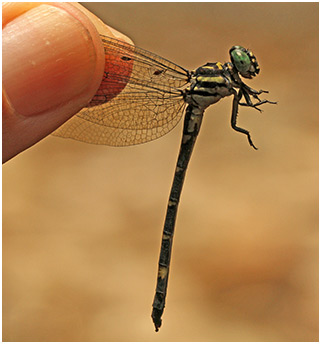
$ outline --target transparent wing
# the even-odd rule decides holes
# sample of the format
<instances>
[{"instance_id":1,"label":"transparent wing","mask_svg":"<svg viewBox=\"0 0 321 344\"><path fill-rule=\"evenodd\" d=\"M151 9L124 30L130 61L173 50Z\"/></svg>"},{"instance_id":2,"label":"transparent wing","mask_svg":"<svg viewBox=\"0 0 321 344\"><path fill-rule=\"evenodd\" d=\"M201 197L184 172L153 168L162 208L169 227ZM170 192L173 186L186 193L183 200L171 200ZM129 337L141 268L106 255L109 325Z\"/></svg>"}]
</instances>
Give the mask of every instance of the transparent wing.
<instances>
[{"instance_id":1,"label":"transparent wing","mask_svg":"<svg viewBox=\"0 0 321 344\"><path fill-rule=\"evenodd\" d=\"M169 61L147 51L115 39L103 36L101 37L105 47L105 56L106 60L104 76L100 87L90 104L55 131L54 135L71 138L89 143L117 146L124 146L138 144L156 139L164 135L174 128L181 118L185 108L185 104L182 91L189 82L189 72L183 68Z\"/></svg>"}]
</instances>

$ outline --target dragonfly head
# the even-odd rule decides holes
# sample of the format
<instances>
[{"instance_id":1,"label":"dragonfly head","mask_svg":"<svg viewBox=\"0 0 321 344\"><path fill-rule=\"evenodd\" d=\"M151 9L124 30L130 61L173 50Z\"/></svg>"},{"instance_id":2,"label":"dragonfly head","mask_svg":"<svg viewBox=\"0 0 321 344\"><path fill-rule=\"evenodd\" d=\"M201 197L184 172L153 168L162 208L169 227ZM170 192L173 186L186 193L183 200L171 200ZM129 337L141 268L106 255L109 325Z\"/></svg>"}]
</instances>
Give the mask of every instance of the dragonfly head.
<instances>
[{"instance_id":1,"label":"dragonfly head","mask_svg":"<svg viewBox=\"0 0 321 344\"><path fill-rule=\"evenodd\" d=\"M241 75L242 76L250 79L258 74L260 70L257 61L255 57L251 51L240 46L233 46L229 51L232 64Z\"/></svg>"}]
</instances>

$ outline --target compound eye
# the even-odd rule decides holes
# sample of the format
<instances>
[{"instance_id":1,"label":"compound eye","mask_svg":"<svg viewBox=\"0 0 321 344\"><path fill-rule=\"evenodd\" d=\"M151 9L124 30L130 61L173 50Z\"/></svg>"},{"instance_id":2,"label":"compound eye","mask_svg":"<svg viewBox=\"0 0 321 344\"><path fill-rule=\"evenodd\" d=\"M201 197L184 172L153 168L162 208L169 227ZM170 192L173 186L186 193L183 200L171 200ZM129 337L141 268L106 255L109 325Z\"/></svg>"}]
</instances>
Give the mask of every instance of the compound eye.
<instances>
[{"instance_id":1,"label":"compound eye","mask_svg":"<svg viewBox=\"0 0 321 344\"><path fill-rule=\"evenodd\" d=\"M251 62L250 58L247 53L238 48L233 49L235 50L230 51L232 62L236 68L240 73L244 73L248 72L251 68Z\"/></svg>"}]
</instances>

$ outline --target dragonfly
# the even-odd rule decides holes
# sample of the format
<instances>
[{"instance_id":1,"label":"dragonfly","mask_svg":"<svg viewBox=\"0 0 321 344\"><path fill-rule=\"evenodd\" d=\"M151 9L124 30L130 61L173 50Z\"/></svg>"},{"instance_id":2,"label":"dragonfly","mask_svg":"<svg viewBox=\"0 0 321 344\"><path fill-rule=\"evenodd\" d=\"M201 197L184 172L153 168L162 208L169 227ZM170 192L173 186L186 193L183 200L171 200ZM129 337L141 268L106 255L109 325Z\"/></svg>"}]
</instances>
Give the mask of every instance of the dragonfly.
<instances>
[{"instance_id":1,"label":"dragonfly","mask_svg":"<svg viewBox=\"0 0 321 344\"><path fill-rule=\"evenodd\" d=\"M277 103L265 99L261 100L259 95L269 92L264 90L254 90L243 82L242 78L250 79L259 74L260 70L256 57L249 49L236 45L229 50L230 62L222 63L218 62L208 63L192 71L186 69L157 55L117 39L101 36L105 51L105 69L101 84L92 100L86 107L55 131L54 135L90 143L114 146L127 146L139 144L157 139L171 131L179 122L185 112L182 138L173 181L168 202L162 237L158 266L156 289L152 309L152 318L156 333L161 327L166 298L174 232L179 202L188 165L201 125L205 109L209 106L216 103L225 97L233 96L233 103L231 117L231 125L234 130L245 135L251 148L257 149L252 141L249 131L236 125L239 106L246 106L261 111L260 106L266 103L273 104Z\"/></svg>"}]
</instances>

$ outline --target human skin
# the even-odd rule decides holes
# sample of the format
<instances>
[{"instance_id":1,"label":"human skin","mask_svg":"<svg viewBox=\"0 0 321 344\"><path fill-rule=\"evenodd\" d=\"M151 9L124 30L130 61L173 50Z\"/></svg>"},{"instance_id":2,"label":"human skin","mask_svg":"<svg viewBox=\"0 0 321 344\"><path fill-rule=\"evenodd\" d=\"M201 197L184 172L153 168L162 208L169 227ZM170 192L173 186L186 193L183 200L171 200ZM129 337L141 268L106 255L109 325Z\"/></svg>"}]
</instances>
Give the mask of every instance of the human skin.
<instances>
[{"instance_id":1,"label":"human skin","mask_svg":"<svg viewBox=\"0 0 321 344\"><path fill-rule=\"evenodd\" d=\"M3 45L3 151L2 157L4 163L48 135L88 104L99 87L103 74L105 62L105 53L99 34L131 42L126 36L107 26L85 8L76 3L3 3L3 29L2 33Z\"/></svg>"}]
</instances>

